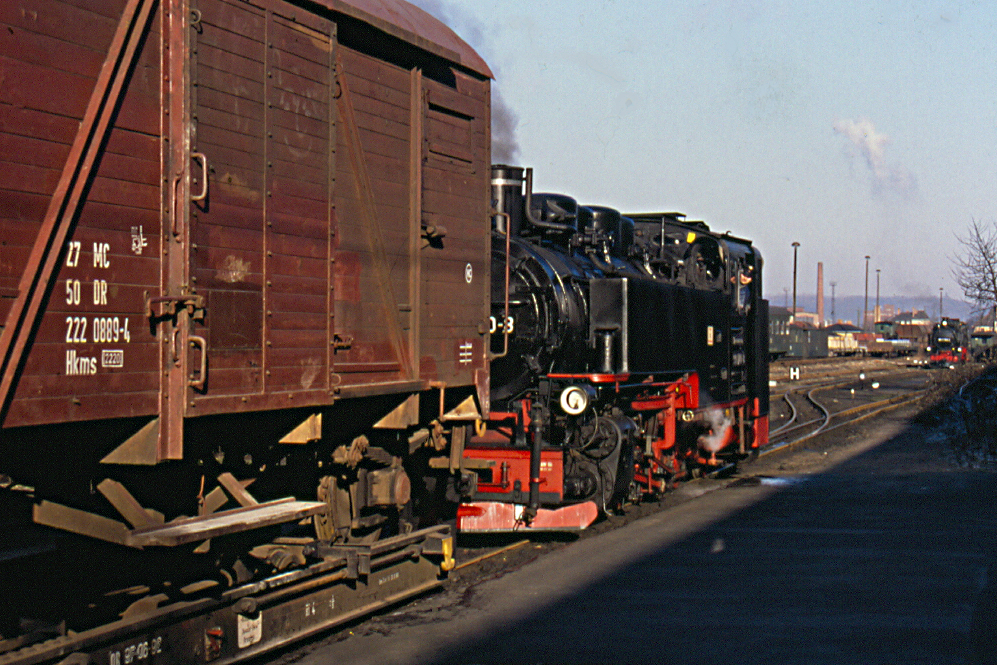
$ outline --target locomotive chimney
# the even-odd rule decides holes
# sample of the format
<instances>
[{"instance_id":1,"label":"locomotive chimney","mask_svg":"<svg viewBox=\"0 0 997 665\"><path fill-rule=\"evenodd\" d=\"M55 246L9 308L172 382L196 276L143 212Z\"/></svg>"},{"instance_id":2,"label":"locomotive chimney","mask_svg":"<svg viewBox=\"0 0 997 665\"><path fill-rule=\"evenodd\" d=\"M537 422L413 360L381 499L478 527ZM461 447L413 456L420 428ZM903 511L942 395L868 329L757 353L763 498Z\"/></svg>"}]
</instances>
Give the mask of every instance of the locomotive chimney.
<instances>
[{"instance_id":1,"label":"locomotive chimney","mask_svg":"<svg viewBox=\"0 0 997 665\"><path fill-rule=\"evenodd\" d=\"M510 236L518 236L522 224L524 205L523 183L524 179L524 168L505 165L493 165L491 182L493 211L494 215L492 224L494 229L504 233L508 231Z\"/></svg>"}]
</instances>

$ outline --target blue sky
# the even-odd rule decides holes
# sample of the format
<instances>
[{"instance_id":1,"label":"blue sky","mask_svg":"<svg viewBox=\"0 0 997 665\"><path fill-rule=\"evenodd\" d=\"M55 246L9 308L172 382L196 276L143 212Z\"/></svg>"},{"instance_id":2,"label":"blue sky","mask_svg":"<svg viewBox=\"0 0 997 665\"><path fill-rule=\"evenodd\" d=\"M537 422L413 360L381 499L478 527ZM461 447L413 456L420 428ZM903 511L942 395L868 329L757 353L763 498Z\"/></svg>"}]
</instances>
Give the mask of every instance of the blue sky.
<instances>
[{"instance_id":1,"label":"blue sky","mask_svg":"<svg viewBox=\"0 0 997 665\"><path fill-rule=\"evenodd\" d=\"M871 291L876 269L881 269L881 294L938 298L939 287L958 297L949 259L961 249L955 239L974 218L989 222L997 216L997 5L985 2L792 2L785 0L634 3L616 0L419 0L417 4L443 19L482 54L496 73L495 87L515 117L519 164L534 167L537 190L564 191L585 203L611 205L627 211L676 210L756 241L766 259L766 293L779 297L792 283L792 241L800 242L798 292L814 293L817 261L824 262L826 294L835 280L838 295L863 294L865 255L870 255Z\"/></svg>"}]
</instances>

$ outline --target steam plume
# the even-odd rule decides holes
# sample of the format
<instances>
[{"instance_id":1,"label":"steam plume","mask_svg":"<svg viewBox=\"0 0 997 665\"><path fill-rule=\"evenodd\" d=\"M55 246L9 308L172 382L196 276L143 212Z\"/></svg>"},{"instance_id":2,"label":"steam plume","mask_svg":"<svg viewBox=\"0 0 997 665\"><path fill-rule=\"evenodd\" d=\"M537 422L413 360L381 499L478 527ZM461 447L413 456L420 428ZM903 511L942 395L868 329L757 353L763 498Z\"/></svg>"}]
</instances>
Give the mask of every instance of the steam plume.
<instances>
[{"instance_id":1,"label":"steam plume","mask_svg":"<svg viewBox=\"0 0 997 665\"><path fill-rule=\"evenodd\" d=\"M493 85L492 90L492 117L491 121L492 129L492 159L493 163L517 164L519 157L519 148L516 138L516 130L519 121L517 115L505 102L501 95L497 86Z\"/></svg>"},{"instance_id":2,"label":"steam plume","mask_svg":"<svg viewBox=\"0 0 997 665\"><path fill-rule=\"evenodd\" d=\"M711 427L708 432L701 434L698 438L698 443L701 448L713 454L719 451L725 444L730 433L733 422L731 418L727 417L721 409L717 408L711 408L704 414L706 423Z\"/></svg>"},{"instance_id":3,"label":"steam plume","mask_svg":"<svg viewBox=\"0 0 997 665\"><path fill-rule=\"evenodd\" d=\"M833 127L835 132L848 138L853 146L864 159L872 175L874 193L893 192L905 198L912 198L917 192L917 178L908 170L899 164L888 164L885 157L885 148L891 142L888 136L877 132L872 122L868 119L850 120L846 119L834 122Z\"/></svg>"}]
</instances>

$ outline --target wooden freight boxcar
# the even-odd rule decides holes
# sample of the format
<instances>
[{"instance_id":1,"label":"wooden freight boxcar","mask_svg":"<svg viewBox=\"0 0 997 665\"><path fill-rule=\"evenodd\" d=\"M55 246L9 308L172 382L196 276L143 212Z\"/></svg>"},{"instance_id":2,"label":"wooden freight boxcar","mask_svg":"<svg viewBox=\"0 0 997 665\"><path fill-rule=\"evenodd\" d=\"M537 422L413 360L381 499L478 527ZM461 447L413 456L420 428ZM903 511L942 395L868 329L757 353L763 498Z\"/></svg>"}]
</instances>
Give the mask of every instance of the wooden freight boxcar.
<instances>
[{"instance_id":1,"label":"wooden freight boxcar","mask_svg":"<svg viewBox=\"0 0 997 665\"><path fill-rule=\"evenodd\" d=\"M127 508L136 503L167 515L206 513L205 495L219 481L236 500L248 480L264 499L311 491L325 475L324 507L301 501L273 511L284 521L323 511L342 533L362 525L366 509L406 502L412 460L424 446L443 456L459 423L487 408L487 321L489 314L489 69L474 51L431 16L400 0L21 0L0 3L0 314L2 354L0 472L37 489L37 521L119 542L142 544L120 519L137 528L147 520ZM109 525L76 510L113 516Z\"/></svg>"}]
</instances>

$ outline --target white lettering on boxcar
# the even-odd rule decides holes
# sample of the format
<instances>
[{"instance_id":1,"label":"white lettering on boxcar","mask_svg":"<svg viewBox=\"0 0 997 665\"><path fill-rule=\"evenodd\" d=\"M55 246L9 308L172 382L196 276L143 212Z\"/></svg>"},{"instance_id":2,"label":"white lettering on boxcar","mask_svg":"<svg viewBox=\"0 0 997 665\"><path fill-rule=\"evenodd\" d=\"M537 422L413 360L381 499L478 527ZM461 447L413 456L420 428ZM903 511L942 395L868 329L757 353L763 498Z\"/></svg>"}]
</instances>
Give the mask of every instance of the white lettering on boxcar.
<instances>
[{"instance_id":1,"label":"white lettering on boxcar","mask_svg":"<svg viewBox=\"0 0 997 665\"><path fill-rule=\"evenodd\" d=\"M93 305L107 305L107 298L108 284L106 280L95 280L93 283Z\"/></svg>"},{"instance_id":2,"label":"white lettering on boxcar","mask_svg":"<svg viewBox=\"0 0 997 665\"><path fill-rule=\"evenodd\" d=\"M119 349L117 350L102 350L101 355L101 367L106 368L123 368L124 364L124 351Z\"/></svg>"},{"instance_id":3,"label":"white lettering on boxcar","mask_svg":"<svg viewBox=\"0 0 997 665\"><path fill-rule=\"evenodd\" d=\"M65 339L66 343L86 343L87 339L86 335L87 323L86 317L74 316L76 317L66 317L66 334Z\"/></svg>"},{"instance_id":4,"label":"white lettering on boxcar","mask_svg":"<svg viewBox=\"0 0 997 665\"><path fill-rule=\"evenodd\" d=\"M137 227L131 227L131 251L137 255L141 255L143 253L143 249L148 246L148 241L143 232L143 228L141 225Z\"/></svg>"},{"instance_id":5,"label":"white lettering on boxcar","mask_svg":"<svg viewBox=\"0 0 997 665\"><path fill-rule=\"evenodd\" d=\"M163 637L154 637L156 638L125 647L122 651L113 651L108 654L108 665L130 665L136 661L149 659L162 653Z\"/></svg>"},{"instance_id":6,"label":"white lettering on boxcar","mask_svg":"<svg viewBox=\"0 0 997 665\"><path fill-rule=\"evenodd\" d=\"M75 306L79 305L81 300L81 286L79 280L71 279L66 281L66 302L68 305Z\"/></svg>"},{"instance_id":7,"label":"white lettering on boxcar","mask_svg":"<svg viewBox=\"0 0 997 665\"><path fill-rule=\"evenodd\" d=\"M78 265L81 248L81 241L72 241L68 243L66 267L77 267Z\"/></svg>"},{"instance_id":8,"label":"white lettering on boxcar","mask_svg":"<svg viewBox=\"0 0 997 665\"><path fill-rule=\"evenodd\" d=\"M97 359L93 357L80 356L75 349L70 349L66 351L66 357L65 364L66 376L78 376L95 375L97 372Z\"/></svg>"},{"instance_id":9,"label":"white lettering on boxcar","mask_svg":"<svg viewBox=\"0 0 997 665\"><path fill-rule=\"evenodd\" d=\"M65 343L88 343L87 331L89 326L94 343L130 343L129 317L93 317L91 326L89 321L86 317L74 316L65 317L66 328Z\"/></svg>"},{"instance_id":10,"label":"white lettering on boxcar","mask_svg":"<svg viewBox=\"0 0 997 665\"><path fill-rule=\"evenodd\" d=\"M396 571L384 576L378 579L378 586L400 579L400 572Z\"/></svg>"},{"instance_id":11,"label":"white lettering on boxcar","mask_svg":"<svg viewBox=\"0 0 997 665\"><path fill-rule=\"evenodd\" d=\"M94 242L93 247L94 254L93 261L93 267L104 269L110 268L110 263L108 255L111 246L107 243L100 243Z\"/></svg>"},{"instance_id":12,"label":"white lettering on boxcar","mask_svg":"<svg viewBox=\"0 0 997 665\"><path fill-rule=\"evenodd\" d=\"M95 317L93 320L92 330L93 340L96 343L116 343L123 340L126 343L130 342L130 333L128 329L128 317L124 317L124 322L118 317Z\"/></svg>"}]
</instances>

